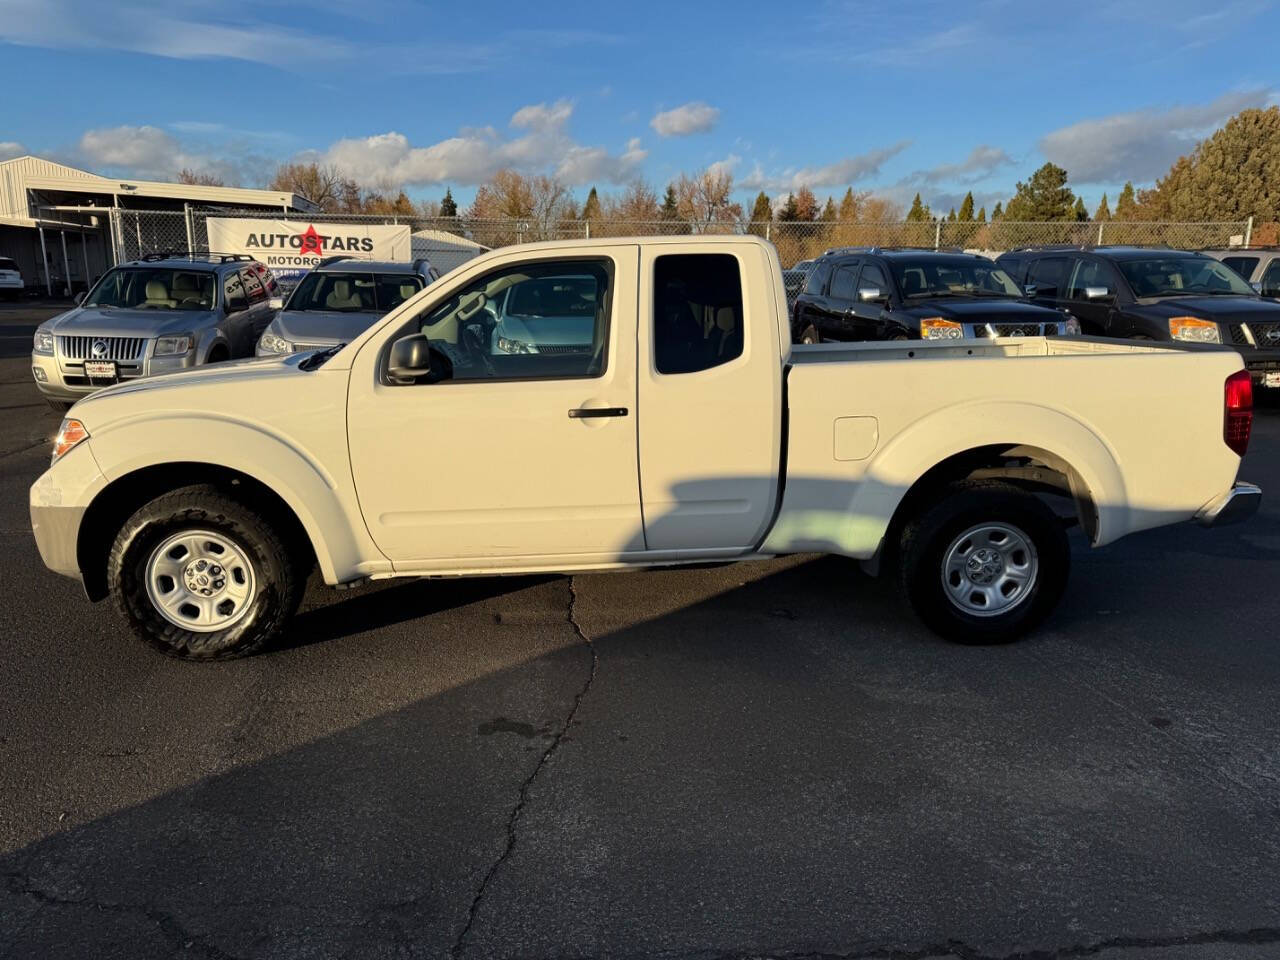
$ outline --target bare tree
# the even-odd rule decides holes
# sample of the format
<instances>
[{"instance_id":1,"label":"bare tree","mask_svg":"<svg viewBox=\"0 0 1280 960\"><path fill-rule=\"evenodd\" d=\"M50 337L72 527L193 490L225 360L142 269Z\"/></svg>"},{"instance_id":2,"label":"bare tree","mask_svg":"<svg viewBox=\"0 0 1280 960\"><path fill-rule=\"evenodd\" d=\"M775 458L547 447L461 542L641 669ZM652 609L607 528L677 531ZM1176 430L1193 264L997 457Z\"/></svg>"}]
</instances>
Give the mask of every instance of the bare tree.
<instances>
[{"instance_id":1,"label":"bare tree","mask_svg":"<svg viewBox=\"0 0 1280 960\"><path fill-rule=\"evenodd\" d=\"M315 203L325 212L356 212L362 207L362 199L358 185L352 180L343 176L336 166L294 162L281 164L277 169L269 185L269 189L295 193Z\"/></svg>"},{"instance_id":2,"label":"bare tree","mask_svg":"<svg viewBox=\"0 0 1280 960\"><path fill-rule=\"evenodd\" d=\"M185 167L178 173L177 182L181 184L209 186L226 186L225 182L220 178L210 173L204 172L197 172Z\"/></svg>"},{"instance_id":3,"label":"bare tree","mask_svg":"<svg viewBox=\"0 0 1280 960\"><path fill-rule=\"evenodd\" d=\"M679 212L683 218L696 224L704 231L715 225L731 224L742 218L741 205L732 202L733 178L731 173L721 168L711 167L690 176L681 174L675 184Z\"/></svg>"}]
</instances>

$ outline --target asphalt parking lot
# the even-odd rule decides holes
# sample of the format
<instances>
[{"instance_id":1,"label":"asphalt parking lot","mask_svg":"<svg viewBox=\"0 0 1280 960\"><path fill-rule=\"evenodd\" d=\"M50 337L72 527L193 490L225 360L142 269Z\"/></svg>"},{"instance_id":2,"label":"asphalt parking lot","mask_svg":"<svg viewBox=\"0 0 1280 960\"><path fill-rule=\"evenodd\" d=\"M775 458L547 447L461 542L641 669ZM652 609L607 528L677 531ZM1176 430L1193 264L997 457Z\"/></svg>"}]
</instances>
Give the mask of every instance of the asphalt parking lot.
<instances>
[{"instance_id":1,"label":"asphalt parking lot","mask_svg":"<svg viewBox=\"0 0 1280 960\"><path fill-rule=\"evenodd\" d=\"M26 489L44 467L57 418L36 395L25 359L39 308L0 307L0 872L0 957L254 958L565 957L1256 958L1280 954L1280 402L1265 403L1242 475L1272 496L1250 524L1213 531L1172 527L1090 552L1076 534L1073 576L1061 609L1036 636L1008 648L950 647L911 621L886 586L839 559L804 557L723 568L612 575L398 583L339 594L314 584L286 643L266 656L211 666L171 661L129 639L109 606L85 603L77 585L43 570L28 528Z\"/></svg>"}]
</instances>

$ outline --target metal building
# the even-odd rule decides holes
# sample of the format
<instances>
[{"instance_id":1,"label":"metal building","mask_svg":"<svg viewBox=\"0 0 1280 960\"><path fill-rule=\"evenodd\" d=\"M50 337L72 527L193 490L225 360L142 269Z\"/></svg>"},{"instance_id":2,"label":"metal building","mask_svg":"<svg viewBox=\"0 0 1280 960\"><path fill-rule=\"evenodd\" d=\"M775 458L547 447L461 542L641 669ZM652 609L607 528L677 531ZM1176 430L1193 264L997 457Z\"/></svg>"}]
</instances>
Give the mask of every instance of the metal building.
<instances>
[{"instance_id":1,"label":"metal building","mask_svg":"<svg viewBox=\"0 0 1280 960\"><path fill-rule=\"evenodd\" d=\"M67 295L86 288L117 260L123 210L189 211L194 207L209 209L315 212L318 207L305 198L289 192L108 178L35 156L24 156L0 162L0 255L16 260L29 290L36 287L49 295Z\"/></svg>"}]
</instances>

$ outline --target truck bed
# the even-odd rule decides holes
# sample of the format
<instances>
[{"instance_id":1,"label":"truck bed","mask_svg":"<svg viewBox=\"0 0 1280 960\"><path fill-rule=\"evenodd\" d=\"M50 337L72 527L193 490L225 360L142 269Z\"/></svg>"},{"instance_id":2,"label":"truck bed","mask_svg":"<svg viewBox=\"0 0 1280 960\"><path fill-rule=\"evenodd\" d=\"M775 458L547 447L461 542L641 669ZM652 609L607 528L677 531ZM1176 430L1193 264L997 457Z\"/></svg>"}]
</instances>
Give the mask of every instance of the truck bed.
<instances>
[{"instance_id":1,"label":"truck bed","mask_svg":"<svg viewBox=\"0 0 1280 960\"><path fill-rule=\"evenodd\" d=\"M1196 353L1209 352L1235 354L1230 348L1205 345L1145 342L1089 337L1053 338L1016 338L1009 337L983 341L901 341L838 343L831 342L814 345L793 345L790 362L795 365L914 359L929 360L964 358L1097 356L1102 355L1166 355L1172 353Z\"/></svg>"}]
</instances>

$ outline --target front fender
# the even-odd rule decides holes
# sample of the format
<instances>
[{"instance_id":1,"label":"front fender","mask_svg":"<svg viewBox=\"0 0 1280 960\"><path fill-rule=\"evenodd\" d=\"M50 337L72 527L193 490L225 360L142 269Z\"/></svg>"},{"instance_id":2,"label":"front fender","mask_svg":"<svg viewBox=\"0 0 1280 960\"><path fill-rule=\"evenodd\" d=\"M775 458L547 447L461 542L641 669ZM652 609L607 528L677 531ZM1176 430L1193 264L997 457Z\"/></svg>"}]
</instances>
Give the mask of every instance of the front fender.
<instances>
[{"instance_id":1,"label":"front fender","mask_svg":"<svg viewBox=\"0 0 1280 960\"><path fill-rule=\"evenodd\" d=\"M312 543L322 575L328 583L339 583L367 575L389 565L369 539L356 503L345 456L345 437L341 447L342 457L330 456L327 462L300 450L297 445L263 425L213 413L178 412L139 413L95 429L91 441L94 458L110 483L146 468L174 463L207 464L244 473L271 488L294 512Z\"/></svg>"}]
</instances>

